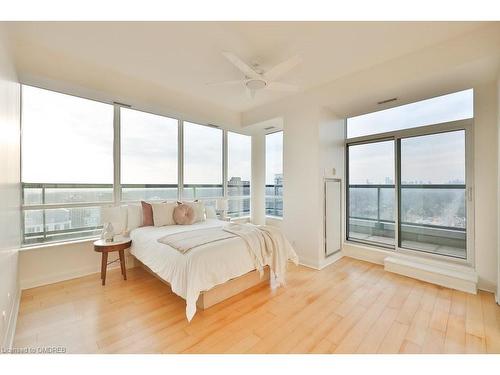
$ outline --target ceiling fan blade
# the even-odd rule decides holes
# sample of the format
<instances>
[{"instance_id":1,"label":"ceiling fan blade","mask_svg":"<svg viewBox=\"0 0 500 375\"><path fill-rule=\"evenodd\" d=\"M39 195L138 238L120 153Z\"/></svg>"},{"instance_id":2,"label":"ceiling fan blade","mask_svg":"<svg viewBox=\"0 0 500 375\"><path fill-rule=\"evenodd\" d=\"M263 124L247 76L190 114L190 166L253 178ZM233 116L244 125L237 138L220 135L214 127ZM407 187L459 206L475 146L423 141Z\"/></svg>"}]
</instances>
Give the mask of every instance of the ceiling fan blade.
<instances>
[{"instance_id":1,"label":"ceiling fan blade","mask_svg":"<svg viewBox=\"0 0 500 375\"><path fill-rule=\"evenodd\" d=\"M248 98L250 99L254 99L255 95L255 90L252 90L247 87L246 88L246 93Z\"/></svg>"},{"instance_id":2,"label":"ceiling fan blade","mask_svg":"<svg viewBox=\"0 0 500 375\"><path fill-rule=\"evenodd\" d=\"M294 92L296 92L300 90L299 86L294 85L277 82L270 82L266 88L267 89L275 91Z\"/></svg>"},{"instance_id":3,"label":"ceiling fan blade","mask_svg":"<svg viewBox=\"0 0 500 375\"><path fill-rule=\"evenodd\" d=\"M245 74L245 76L252 78L262 78L260 74L255 71L254 69L244 62L237 56L234 54L230 52L222 52L225 58Z\"/></svg>"},{"instance_id":4,"label":"ceiling fan blade","mask_svg":"<svg viewBox=\"0 0 500 375\"><path fill-rule=\"evenodd\" d=\"M243 80L229 80L231 81L226 81L214 82L206 83L207 86L223 86L239 84L243 84L247 81Z\"/></svg>"},{"instance_id":5,"label":"ceiling fan blade","mask_svg":"<svg viewBox=\"0 0 500 375\"><path fill-rule=\"evenodd\" d=\"M273 80L278 78L282 76L292 69L301 62L301 58L297 55L279 64L267 71L264 75L268 80Z\"/></svg>"}]
</instances>

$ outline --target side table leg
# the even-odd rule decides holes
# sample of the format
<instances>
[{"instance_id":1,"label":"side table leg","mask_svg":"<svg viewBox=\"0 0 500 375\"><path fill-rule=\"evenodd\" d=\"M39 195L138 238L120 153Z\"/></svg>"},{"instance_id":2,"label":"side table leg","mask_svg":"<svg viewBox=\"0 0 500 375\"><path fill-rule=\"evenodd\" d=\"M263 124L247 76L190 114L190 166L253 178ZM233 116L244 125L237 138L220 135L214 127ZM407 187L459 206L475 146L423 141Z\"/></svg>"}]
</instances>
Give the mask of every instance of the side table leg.
<instances>
[{"instance_id":1,"label":"side table leg","mask_svg":"<svg viewBox=\"0 0 500 375\"><path fill-rule=\"evenodd\" d=\"M103 252L102 254L101 273L102 284L103 286L105 285L107 266L108 254L107 252Z\"/></svg>"},{"instance_id":2,"label":"side table leg","mask_svg":"<svg viewBox=\"0 0 500 375\"><path fill-rule=\"evenodd\" d=\"M119 253L120 263L121 267L121 271L125 281L126 279L127 281L126 272L126 268L125 261L124 250L120 250Z\"/></svg>"}]
</instances>

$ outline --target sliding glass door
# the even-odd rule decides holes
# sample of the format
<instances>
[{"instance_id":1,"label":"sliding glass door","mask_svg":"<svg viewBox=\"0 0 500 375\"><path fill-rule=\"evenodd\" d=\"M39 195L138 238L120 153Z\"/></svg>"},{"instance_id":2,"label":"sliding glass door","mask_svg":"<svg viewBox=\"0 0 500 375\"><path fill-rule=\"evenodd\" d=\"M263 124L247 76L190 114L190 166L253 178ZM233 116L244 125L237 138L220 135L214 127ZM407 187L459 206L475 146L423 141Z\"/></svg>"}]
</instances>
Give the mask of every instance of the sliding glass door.
<instances>
[{"instance_id":1,"label":"sliding glass door","mask_svg":"<svg viewBox=\"0 0 500 375\"><path fill-rule=\"evenodd\" d=\"M395 236L394 205L395 201L395 161L394 152L395 144L394 140L388 140L374 142L348 145L348 211L349 215L348 226L348 237L357 241L378 244L385 246L394 246Z\"/></svg>"},{"instance_id":2,"label":"sliding glass door","mask_svg":"<svg viewBox=\"0 0 500 375\"><path fill-rule=\"evenodd\" d=\"M467 222L466 181L466 130L458 130L443 133L403 138L399 142L400 177L399 186L400 203L399 218L399 247L404 248L466 259L466 226Z\"/></svg>"},{"instance_id":3,"label":"sliding glass door","mask_svg":"<svg viewBox=\"0 0 500 375\"><path fill-rule=\"evenodd\" d=\"M469 251L468 226L472 214L471 171L467 164L472 127L469 119L454 122L429 126L418 129L407 129L385 134L380 140L359 139L347 144L347 178L348 182L347 197L347 240L390 248L404 252L423 253L470 261Z\"/></svg>"}]
</instances>

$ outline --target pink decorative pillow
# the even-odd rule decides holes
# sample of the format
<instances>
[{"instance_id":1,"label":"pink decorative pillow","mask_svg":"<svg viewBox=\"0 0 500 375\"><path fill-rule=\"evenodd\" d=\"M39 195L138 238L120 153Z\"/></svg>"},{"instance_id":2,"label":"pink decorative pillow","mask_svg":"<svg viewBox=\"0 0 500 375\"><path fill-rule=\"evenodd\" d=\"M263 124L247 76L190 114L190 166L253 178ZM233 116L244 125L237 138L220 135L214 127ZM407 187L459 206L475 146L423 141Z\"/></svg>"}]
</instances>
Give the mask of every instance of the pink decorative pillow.
<instances>
[{"instance_id":1,"label":"pink decorative pillow","mask_svg":"<svg viewBox=\"0 0 500 375\"><path fill-rule=\"evenodd\" d=\"M146 202L142 201L141 200L142 210L142 225L140 226L154 226L152 205Z\"/></svg>"},{"instance_id":2,"label":"pink decorative pillow","mask_svg":"<svg viewBox=\"0 0 500 375\"><path fill-rule=\"evenodd\" d=\"M176 224L183 225L189 225L194 223L195 219L195 213L192 207L189 206L185 204L179 204L174 210L173 217Z\"/></svg>"}]
</instances>

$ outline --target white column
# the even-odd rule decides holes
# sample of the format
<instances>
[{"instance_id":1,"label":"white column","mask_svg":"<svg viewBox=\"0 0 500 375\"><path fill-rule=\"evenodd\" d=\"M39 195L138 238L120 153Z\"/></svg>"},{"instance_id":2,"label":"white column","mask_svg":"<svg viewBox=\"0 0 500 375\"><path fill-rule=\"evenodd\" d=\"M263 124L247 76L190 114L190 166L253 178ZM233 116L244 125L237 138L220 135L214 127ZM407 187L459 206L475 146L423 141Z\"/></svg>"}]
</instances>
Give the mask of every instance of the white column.
<instances>
[{"instance_id":1,"label":"white column","mask_svg":"<svg viewBox=\"0 0 500 375\"><path fill-rule=\"evenodd\" d=\"M265 133L257 134L252 135L252 145L251 149L252 155L251 192L251 221L255 224L265 224Z\"/></svg>"}]
</instances>

